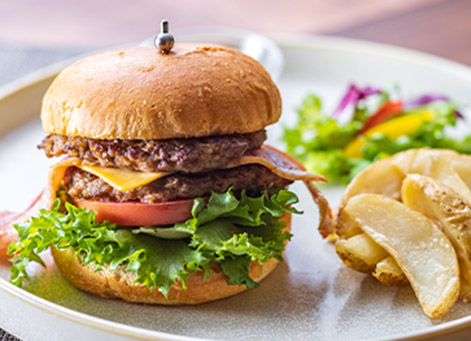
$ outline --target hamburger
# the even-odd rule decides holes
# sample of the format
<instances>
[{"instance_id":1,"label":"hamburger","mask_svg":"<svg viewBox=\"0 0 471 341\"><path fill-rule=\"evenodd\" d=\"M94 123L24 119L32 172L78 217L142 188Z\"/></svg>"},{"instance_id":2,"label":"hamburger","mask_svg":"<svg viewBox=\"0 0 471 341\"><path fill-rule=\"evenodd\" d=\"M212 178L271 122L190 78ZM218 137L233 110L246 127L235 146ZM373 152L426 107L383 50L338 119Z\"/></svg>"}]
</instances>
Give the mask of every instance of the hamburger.
<instances>
[{"instance_id":1,"label":"hamburger","mask_svg":"<svg viewBox=\"0 0 471 341\"><path fill-rule=\"evenodd\" d=\"M305 181L321 211L321 230L330 228L330 213L326 202L314 185L313 181L324 181L324 177L308 173L289 156L265 145L266 127L278 121L281 113L280 93L267 72L256 61L236 50L224 46L177 45L169 54L161 54L153 48L142 47L101 53L81 60L63 70L53 82L44 97L41 113L42 125L47 135L39 146L47 156L63 158L50 169L48 186L26 215L33 215L28 221L14 225L19 239L8 248L13 262L11 282L20 286L28 276L26 267L30 261L42 262L38 254L50 248L58 268L71 283L82 290L108 298L118 298L132 302L159 304L195 304L223 298L254 287L276 267L290 237L290 215L298 212L293 206L299 199L286 188L295 180Z\"/></svg>"}]
</instances>

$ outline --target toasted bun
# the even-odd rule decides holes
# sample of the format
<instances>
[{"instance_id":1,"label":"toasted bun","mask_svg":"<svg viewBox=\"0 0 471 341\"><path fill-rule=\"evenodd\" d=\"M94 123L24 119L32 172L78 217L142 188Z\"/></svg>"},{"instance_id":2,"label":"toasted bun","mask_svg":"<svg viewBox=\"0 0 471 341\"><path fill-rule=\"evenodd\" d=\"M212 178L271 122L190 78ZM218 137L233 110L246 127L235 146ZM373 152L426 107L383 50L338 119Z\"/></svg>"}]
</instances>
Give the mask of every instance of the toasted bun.
<instances>
[{"instance_id":1,"label":"toasted bun","mask_svg":"<svg viewBox=\"0 0 471 341\"><path fill-rule=\"evenodd\" d=\"M88 57L64 69L53 82L43 100L41 115L44 130L49 133L98 139L160 139L198 137L252 132L262 129L278 120L281 113L281 101L279 91L264 68L253 59L232 48L216 46L177 45L170 54L164 55L154 48L144 47L107 52Z\"/></svg>"},{"instance_id":2,"label":"toasted bun","mask_svg":"<svg viewBox=\"0 0 471 341\"><path fill-rule=\"evenodd\" d=\"M79 258L75 257L72 248L62 251L52 248L52 254L59 269L72 284L85 291L107 298L119 298L129 302L140 303L170 305L197 304L215 300L234 295L246 290L246 286L228 285L226 276L221 270L217 263L212 263L210 267L210 277L203 282L204 272L192 272L187 281L187 290L183 289L181 283L176 284L171 287L168 300L156 289L151 292L144 286L140 284L133 284L135 277L134 272L125 271L123 266L116 271L110 271L105 265L101 271L94 272L94 267L84 265ZM273 258L261 265L256 262L252 262L249 275L252 279L259 282L275 269L278 261ZM285 229L289 231L291 218L291 214L285 214L282 219L287 223Z\"/></svg>"}]
</instances>

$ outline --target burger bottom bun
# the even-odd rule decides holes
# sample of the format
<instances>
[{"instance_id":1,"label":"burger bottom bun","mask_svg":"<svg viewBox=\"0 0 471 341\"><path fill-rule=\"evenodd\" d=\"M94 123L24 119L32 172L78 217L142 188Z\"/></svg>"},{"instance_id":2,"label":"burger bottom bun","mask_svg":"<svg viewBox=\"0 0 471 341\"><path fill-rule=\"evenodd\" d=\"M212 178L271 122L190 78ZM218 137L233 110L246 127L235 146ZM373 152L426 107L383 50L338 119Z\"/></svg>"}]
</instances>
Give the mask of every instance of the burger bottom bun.
<instances>
[{"instance_id":1,"label":"burger bottom bun","mask_svg":"<svg viewBox=\"0 0 471 341\"><path fill-rule=\"evenodd\" d=\"M210 263L210 276L204 281L204 271L192 271L187 280L187 290L183 289L181 282L171 286L167 299L157 288L152 291L140 283L133 284L135 277L134 272L126 271L123 266L112 272L107 266L103 266L102 270L95 272L93 266L84 265L79 257L75 257L72 249L60 250L52 248L51 252L59 269L68 280L79 289L107 298L117 298L130 302L152 304L172 305L195 304L211 301L231 296L246 290L246 285L227 285L227 277L216 262ZM262 265L255 261L251 263L249 275L254 281L259 282L275 269L279 262L273 258ZM285 230L290 231L291 214L285 214L281 219L287 223Z\"/></svg>"}]
</instances>

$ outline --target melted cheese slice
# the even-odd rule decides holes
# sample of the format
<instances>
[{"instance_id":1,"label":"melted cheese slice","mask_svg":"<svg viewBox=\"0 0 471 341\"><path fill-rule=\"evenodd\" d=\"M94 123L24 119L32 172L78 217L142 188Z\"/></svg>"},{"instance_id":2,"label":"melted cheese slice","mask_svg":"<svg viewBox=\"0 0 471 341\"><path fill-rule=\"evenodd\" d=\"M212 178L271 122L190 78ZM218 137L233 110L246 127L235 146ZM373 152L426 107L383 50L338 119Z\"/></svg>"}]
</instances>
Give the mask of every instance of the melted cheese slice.
<instances>
[{"instance_id":1,"label":"melted cheese slice","mask_svg":"<svg viewBox=\"0 0 471 341\"><path fill-rule=\"evenodd\" d=\"M171 172L144 172L112 168L106 168L84 165L76 166L98 177L119 191L126 191L149 183L157 179L167 176Z\"/></svg>"},{"instance_id":2,"label":"melted cheese slice","mask_svg":"<svg viewBox=\"0 0 471 341\"><path fill-rule=\"evenodd\" d=\"M284 153L266 148L261 148L252 151L229 163L225 168L228 169L250 164L258 164L267 168L278 176L291 181L299 180L308 181L326 181L323 176L310 173L302 169L287 158ZM171 172L144 172L113 168L108 168L91 166L84 163L78 158L67 158L52 167L63 168L74 166L79 168L98 177L114 188L120 191L124 191L148 184L153 181L171 174Z\"/></svg>"},{"instance_id":3,"label":"melted cheese slice","mask_svg":"<svg viewBox=\"0 0 471 341\"><path fill-rule=\"evenodd\" d=\"M83 164L81 159L75 158L68 158L52 166L54 169L65 168L74 166L94 175L98 177L114 188L120 191L126 191L149 183L155 180L171 174L171 172L144 172L121 169L98 167Z\"/></svg>"}]
</instances>

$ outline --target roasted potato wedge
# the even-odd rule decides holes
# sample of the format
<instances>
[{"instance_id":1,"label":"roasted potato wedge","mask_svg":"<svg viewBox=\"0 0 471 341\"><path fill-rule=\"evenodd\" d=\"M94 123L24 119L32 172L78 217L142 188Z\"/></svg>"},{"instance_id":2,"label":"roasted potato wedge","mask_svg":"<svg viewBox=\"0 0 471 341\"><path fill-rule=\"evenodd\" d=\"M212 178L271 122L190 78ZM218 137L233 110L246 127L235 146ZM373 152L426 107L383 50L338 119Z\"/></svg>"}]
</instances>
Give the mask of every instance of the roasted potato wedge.
<instances>
[{"instance_id":1,"label":"roasted potato wedge","mask_svg":"<svg viewBox=\"0 0 471 341\"><path fill-rule=\"evenodd\" d=\"M380 282L386 285L391 286L400 286L407 285L409 282L407 278L404 273L393 258L390 256L377 263L376 267L372 275Z\"/></svg>"},{"instance_id":2,"label":"roasted potato wedge","mask_svg":"<svg viewBox=\"0 0 471 341\"><path fill-rule=\"evenodd\" d=\"M337 217L337 221L335 230L337 234L340 238L347 239L358 234L363 233L360 227L355 220L350 218L348 214L341 208L339 208Z\"/></svg>"},{"instance_id":3,"label":"roasted potato wedge","mask_svg":"<svg viewBox=\"0 0 471 341\"><path fill-rule=\"evenodd\" d=\"M458 297L460 290L459 267L457 258L453 246L446 236L430 219L395 200L381 195L373 194L361 194L350 199L344 209L376 243L383 247L395 260L408 279L426 315L432 318L441 318L452 308Z\"/></svg>"},{"instance_id":4,"label":"roasted potato wedge","mask_svg":"<svg viewBox=\"0 0 471 341\"><path fill-rule=\"evenodd\" d=\"M371 274L382 283L389 286L399 286L409 284L405 275L394 260L385 250L364 233L354 219L350 218L346 212L339 213L340 225L340 234L344 237L336 241L336 251L341 260L349 267L360 272Z\"/></svg>"},{"instance_id":5,"label":"roasted potato wedge","mask_svg":"<svg viewBox=\"0 0 471 341\"><path fill-rule=\"evenodd\" d=\"M376 162L370 165L353 179L347 187L341 199L341 203L338 209L338 216L335 230L340 238L348 238L362 232L355 222L350 219L343 211L343 208L347 203L349 199L356 195L364 193L373 193L382 194L398 200L400 200L400 191L402 182L404 178L403 174L391 166L391 158L387 158Z\"/></svg>"},{"instance_id":6,"label":"roasted potato wedge","mask_svg":"<svg viewBox=\"0 0 471 341\"><path fill-rule=\"evenodd\" d=\"M374 271L378 262L389 256L385 250L375 242L365 233L362 233L346 239L338 239L335 245L337 254L347 266L352 268L358 271L370 274Z\"/></svg>"},{"instance_id":7,"label":"roasted potato wedge","mask_svg":"<svg viewBox=\"0 0 471 341\"><path fill-rule=\"evenodd\" d=\"M441 182L454 190L470 203L471 203L471 191L455 170L455 160L460 160L462 156L454 151L426 149L420 149L418 150L413 150L398 154L392 158L391 163L396 168L401 171L405 178L408 174L417 174L424 175L437 180Z\"/></svg>"},{"instance_id":8,"label":"roasted potato wedge","mask_svg":"<svg viewBox=\"0 0 471 341\"><path fill-rule=\"evenodd\" d=\"M395 168L391 166L391 158L387 158L373 163L355 177L346 188L341 200L341 206L345 206L350 198L361 193L374 193L381 194L396 199L400 200L400 191L402 182L405 176Z\"/></svg>"},{"instance_id":9,"label":"roasted potato wedge","mask_svg":"<svg viewBox=\"0 0 471 341\"><path fill-rule=\"evenodd\" d=\"M461 286L460 297L466 301L471 301L471 206L456 192L436 180L415 174L407 176L403 183L402 190L402 197L405 205L423 214L435 222L445 233L453 245L457 255L460 264Z\"/></svg>"},{"instance_id":10,"label":"roasted potato wedge","mask_svg":"<svg viewBox=\"0 0 471 341\"><path fill-rule=\"evenodd\" d=\"M408 174L416 173L428 176L434 172L435 163L437 159L450 160L450 159L459 158L460 154L451 150L435 149L424 148L420 149L412 149L396 154L391 157L391 163L404 177Z\"/></svg>"},{"instance_id":11,"label":"roasted potato wedge","mask_svg":"<svg viewBox=\"0 0 471 341\"><path fill-rule=\"evenodd\" d=\"M459 155L459 157L455 158L453 158L451 162L452 166L452 167L457 173L469 189L471 189L471 156L469 155Z\"/></svg>"},{"instance_id":12,"label":"roasted potato wedge","mask_svg":"<svg viewBox=\"0 0 471 341\"><path fill-rule=\"evenodd\" d=\"M471 203L471 193L470 189L463 180L460 176L452 167L449 160L441 159L436 162L434 171L430 177L439 181L452 189L462 197L467 203Z\"/></svg>"},{"instance_id":13,"label":"roasted potato wedge","mask_svg":"<svg viewBox=\"0 0 471 341\"><path fill-rule=\"evenodd\" d=\"M397 154L389 158L378 161L372 164L355 177L346 189L341 200L341 207L345 206L350 198L358 194L365 193L373 193L380 194L398 200L401 198L401 188L402 182L408 174L419 174L428 176L438 180L453 188L459 193L471 200L471 157L462 155L450 150L434 149L423 148L408 150ZM468 183L460 179L469 179Z\"/></svg>"},{"instance_id":14,"label":"roasted potato wedge","mask_svg":"<svg viewBox=\"0 0 471 341\"><path fill-rule=\"evenodd\" d=\"M467 157L459 154L453 151L436 149L430 149L424 148L410 150L399 153L389 158L381 160L372 164L354 178L343 194L339 209L339 213L335 229L339 237L346 238L359 233L358 229L348 219L348 217L342 217L343 213L343 208L351 197L363 193L374 193L383 195L401 201L401 189L402 183L407 175L415 173L425 175L436 179L451 187L471 203L471 190L461 178L458 172L454 170L455 165L462 174L469 174L469 181L471 186L471 164L471 157Z\"/></svg>"}]
</instances>

